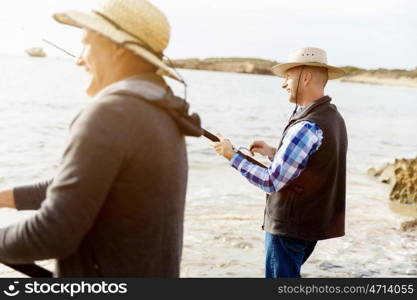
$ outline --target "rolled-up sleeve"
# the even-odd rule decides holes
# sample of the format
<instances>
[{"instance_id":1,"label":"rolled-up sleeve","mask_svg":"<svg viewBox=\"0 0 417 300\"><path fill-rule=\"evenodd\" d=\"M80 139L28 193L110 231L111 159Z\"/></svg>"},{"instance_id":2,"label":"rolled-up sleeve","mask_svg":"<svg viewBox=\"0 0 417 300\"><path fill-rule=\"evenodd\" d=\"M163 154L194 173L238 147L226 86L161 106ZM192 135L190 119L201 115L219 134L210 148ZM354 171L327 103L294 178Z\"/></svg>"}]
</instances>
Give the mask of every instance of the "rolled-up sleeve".
<instances>
[{"instance_id":1,"label":"rolled-up sleeve","mask_svg":"<svg viewBox=\"0 0 417 300\"><path fill-rule=\"evenodd\" d=\"M84 111L71 128L70 138L57 173L51 185L47 190L46 197L37 212L24 221L0 229L0 260L9 263L26 263L38 260L53 258L63 258L73 253L92 226L96 217L100 210L125 158L128 141L127 135L129 131L125 114L113 104L100 102L92 105ZM35 203L23 205L23 201L19 201L19 208L36 207ZM22 190L17 190L17 194L26 192Z\"/></svg>"}]
</instances>

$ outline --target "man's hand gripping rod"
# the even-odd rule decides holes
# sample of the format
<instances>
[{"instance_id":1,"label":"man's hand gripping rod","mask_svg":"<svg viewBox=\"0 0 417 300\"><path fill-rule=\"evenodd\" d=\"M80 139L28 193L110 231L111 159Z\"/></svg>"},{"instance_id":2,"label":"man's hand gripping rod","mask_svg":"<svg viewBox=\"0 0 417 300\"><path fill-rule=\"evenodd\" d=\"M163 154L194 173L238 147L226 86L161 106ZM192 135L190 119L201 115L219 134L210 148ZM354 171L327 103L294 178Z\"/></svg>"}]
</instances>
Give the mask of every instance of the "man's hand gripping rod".
<instances>
[{"instance_id":1,"label":"man's hand gripping rod","mask_svg":"<svg viewBox=\"0 0 417 300\"><path fill-rule=\"evenodd\" d=\"M246 159L252 163L257 165L263 168L267 168L265 165L256 160L249 156L239 151L236 152L241 155ZM218 137L208 131L204 129L203 130L203 136L214 142L219 142L220 140Z\"/></svg>"}]
</instances>

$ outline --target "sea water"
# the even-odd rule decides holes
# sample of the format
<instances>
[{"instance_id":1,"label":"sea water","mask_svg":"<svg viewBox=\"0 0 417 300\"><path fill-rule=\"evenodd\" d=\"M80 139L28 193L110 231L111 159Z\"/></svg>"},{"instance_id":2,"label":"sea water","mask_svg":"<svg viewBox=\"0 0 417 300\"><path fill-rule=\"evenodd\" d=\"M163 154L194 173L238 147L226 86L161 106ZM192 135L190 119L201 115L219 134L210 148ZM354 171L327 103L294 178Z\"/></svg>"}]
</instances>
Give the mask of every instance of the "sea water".
<instances>
[{"instance_id":1,"label":"sea water","mask_svg":"<svg viewBox=\"0 0 417 300\"><path fill-rule=\"evenodd\" d=\"M412 158L417 156L417 118L417 90L412 88L369 85L330 81L326 89L346 121L349 138L347 174L347 195L346 236L319 242L315 251L303 268L303 277L394 277L417 276L417 233L399 232L400 223L411 218L397 215L390 210L388 196L390 188L367 176L369 167L378 167L397 158ZM43 59L13 56L1 56L0 97L0 189L35 182L53 177L67 140L68 126L77 113L92 101L84 92L88 78L82 69L76 67L71 60L52 58ZM222 158L215 154L206 139L187 138L190 168L187 196L183 255L181 277L263 277L264 267L264 233L261 229L265 202L264 192L250 184ZM254 139L264 140L271 145L277 145L284 127L294 107L288 103L288 94L280 88L282 80L277 77L216 72L180 70L188 84L188 100L192 111L199 113L205 128L215 133L220 132L237 146L246 146ZM0 209L0 225L5 226L29 216L31 212L18 212L8 209ZM6 267L0 267L0 276L19 276ZM169 80L178 96L183 94L182 85ZM43 265L52 268L52 261L43 261Z\"/></svg>"}]
</instances>

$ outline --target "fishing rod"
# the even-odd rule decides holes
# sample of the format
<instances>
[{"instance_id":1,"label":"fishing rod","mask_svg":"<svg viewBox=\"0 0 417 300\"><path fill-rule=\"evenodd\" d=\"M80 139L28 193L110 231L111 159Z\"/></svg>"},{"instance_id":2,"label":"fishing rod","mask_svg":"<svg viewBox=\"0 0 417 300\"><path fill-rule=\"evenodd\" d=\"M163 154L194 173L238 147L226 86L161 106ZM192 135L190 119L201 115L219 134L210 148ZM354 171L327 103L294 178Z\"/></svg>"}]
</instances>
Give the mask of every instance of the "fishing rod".
<instances>
[{"instance_id":1,"label":"fishing rod","mask_svg":"<svg viewBox=\"0 0 417 300\"><path fill-rule=\"evenodd\" d=\"M259 166L263 168L267 168L267 166L266 166L248 155L247 155L243 153L239 150L236 151L236 152L250 162ZM203 136L214 142L219 142L220 140L219 138L210 132L204 129L203 130Z\"/></svg>"},{"instance_id":2,"label":"fishing rod","mask_svg":"<svg viewBox=\"0 0 417 300\"><path fill-rule=\"evenodd\" d=\"M252 163L257 165L263 168L267 168L265 165L254 159L248 155L245 154L239 150L236 151L236 152ZM66 50L51 42L43 38L42 37L42 41L43 41L59 50L72 57L75 58L76 56ZM220 140L219 138L210 132L204 129L203 130L203 136L214 142L219 142ZM183 79L183 83L185 83L184 81Z\"/></svg>"},{"instance_id":3,"label":"fishing rod","mask_svg":"<svg viewBox=\"0 0 417 300\"><path fill-rule=\"evenodd\" d=\"M19 265L13 264L4 263L2 264L14 270L33 278L52 278L54 273L34 263L30 264ZM210 140L214 142L219 142L220 140L219 138L210 132L202 128L203 132L203 136ZM238 150L237 152L249 161L261 167L268 168L258 161L247 155Z\"/></svg>"},{"instance_id":4,"label":"fishing rod","mask_svg":"<svg viewBox=\"0 0 417 300\"><path fill-rule=\"evenodd\" d=\"M1 263L4 265L14 270L33 278L49 278L53 277L53 273L50 271L34 263L30 264L15 264ZM51 42L43 38L42 37L42 41L52 46L70 56L76 59L76 56L62 48ZM220 140L219 138L210 132L202 128L203 132L203 136L210 140L214 142L219 142ZM258 161L247 155L238 150L237 152L246 159L252 163L264 168L268 168Z\"/></svg>"}]
</instances>

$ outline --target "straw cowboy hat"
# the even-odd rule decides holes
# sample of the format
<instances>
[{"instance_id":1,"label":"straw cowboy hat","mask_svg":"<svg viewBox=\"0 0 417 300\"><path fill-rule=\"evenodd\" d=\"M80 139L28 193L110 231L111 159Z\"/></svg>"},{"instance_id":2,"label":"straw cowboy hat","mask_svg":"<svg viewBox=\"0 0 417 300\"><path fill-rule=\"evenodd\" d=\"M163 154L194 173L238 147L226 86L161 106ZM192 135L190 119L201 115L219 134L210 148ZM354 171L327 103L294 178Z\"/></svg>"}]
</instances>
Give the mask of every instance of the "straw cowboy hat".
<instances>
[{"instance_id":1,"label":"straw cowboy hat","mask_svg":"<svg viewBox=\"0 0 417 300\"><path fill-rule=\"evenodd\" d=\"M286 76L286 72L290 69L299 66L311 66L327 68L328 72L329 80L339 78L344 76L345 72L341 69L327 64L327 54L323 49L311 47L307 47L296 50L290 54L287 63L279 64L273 67L272 68L272 72L277 76L285 78Z\"/></svg>"},{"instance_id":2,"label":"straw cowboy hat","mask_svg":"<svg viewBox=\"0 0 417 300\"><path fill-rule=\"evenodd\" d=\"M102 0L98 6L89 13L86 13L72 10L54 14L53 17L57 22L77 27L89 29L102 35L132 51L150 63L158 67L160 72L177 80L182 81L163 60L163 51L167 48L170 37L170 26L166 17L160 10L146 0Z\"/></svg>"}]
</instances>

